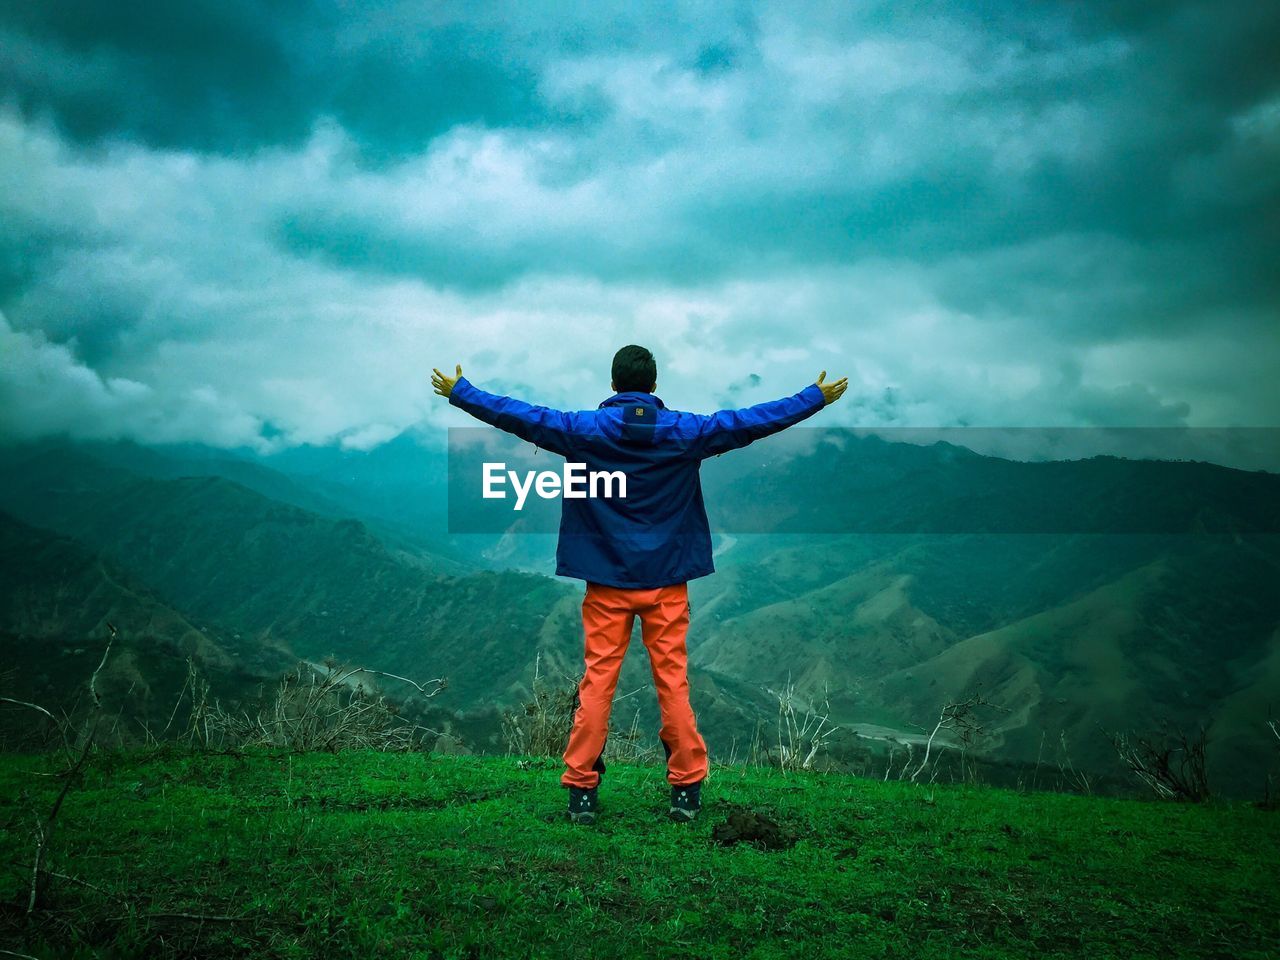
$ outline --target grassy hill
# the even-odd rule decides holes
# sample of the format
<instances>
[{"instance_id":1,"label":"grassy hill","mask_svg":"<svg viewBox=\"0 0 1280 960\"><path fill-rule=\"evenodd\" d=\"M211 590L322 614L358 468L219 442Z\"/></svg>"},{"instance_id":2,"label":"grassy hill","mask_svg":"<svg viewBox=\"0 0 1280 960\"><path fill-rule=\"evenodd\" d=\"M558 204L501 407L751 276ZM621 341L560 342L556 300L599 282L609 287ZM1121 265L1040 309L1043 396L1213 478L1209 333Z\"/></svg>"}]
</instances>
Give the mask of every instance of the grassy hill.
<instances>
[{"instance_id":1,"label":"grassy hill","mask_svg":"<svg viewBox=\"0 0 1280 960\"><path fill-rule=\"evenodd\" d=\"M412 754L198 756L174 750L157 755L111 752L95 755L59 815L50 868L56 873L47 908L25 923L34 815L47 813L59 786L51 757L0 755L0 946L33 956L206 957L398 956L411 957L1049 957L1274 958L1280 939L1280 824L1277 814L1242 805L1183 806L960 786L919 787L832 774L784 775L772 770L715 767L705 787L703 816L690 827L665 821L666 784L659 767L611 765L602 790L602 820L592 829L564 823L558 761L546 758L464 757ZM717 842L717 829L737 811L765 815L780 825L778 849Z\"/></svg>"}]
</instances>

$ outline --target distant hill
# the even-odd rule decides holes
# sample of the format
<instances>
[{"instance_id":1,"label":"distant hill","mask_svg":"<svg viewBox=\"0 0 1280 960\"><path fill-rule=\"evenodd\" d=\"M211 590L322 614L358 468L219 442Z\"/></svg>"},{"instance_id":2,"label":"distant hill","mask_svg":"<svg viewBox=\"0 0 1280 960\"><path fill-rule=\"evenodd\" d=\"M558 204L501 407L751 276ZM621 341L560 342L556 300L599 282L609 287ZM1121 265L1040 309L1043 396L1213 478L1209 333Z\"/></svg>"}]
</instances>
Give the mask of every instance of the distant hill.
<instances>
[{"instance_id":1,"label":"distant hill","mask_svg":"<svg viewBox=\"0 0 1280 960\"><path fill-rule=\"evenodd\" d=\"M729 533L853 534L857 533L1172 534L1205 532L1280 534L1280 474L1234 469L1204 462L1131 460L1108 456L1062 461L1026 462L981 455L942 441L928 446L850 435L840 430L810 430L769 438L739 453L744 462L726 468L713 458L704 470L708 507L717 528Z\"/></svg>"},{"instance_id":2,"label":"distant hill","mask_svg":"<svg viewBox=\"0 0 1280 960\"><path fill-rule=\"evenodd\" d=\"M221 476L200 476L157 479L103 463L79 451L45 450L34 455L0 481L0 503L29 522L42 524L74 538L126 570L186 615L219 623L261 643L275 644L313 660L332 654L410 676L449 674L451 695L463 703L483 702L532 667L537 639L544 636L549 613L570 589L545 577L495 572L454 578L420 555L389 547L358 520L331 518L271 499ZM483 656L500 647L501 657Z\"/></svg>"},{"instance_id":3,"label":"distant hill","mask_svg":"<svg viewBox=\"0 0 1280 960\"><path fill-rule=\"evenodd\" d=\"M456 574L479 568L509 569L514 565L487 563L483 551L492 544L493 538L457 537L447 534L446 485L448 458L445 449L419 441L423 439L413 428L368 451L307 444L268 454L245 453L254 465L288 478L339 507L342 515L360 519L385 540L408 543L438 559L448 558L461 565Z\"/></svg>"},{"instance_id":4,"label":"distant hill","mask_svg":"<svg viewBox=\"0 0 1280 960\"><path fill-rule=\"evenodd\" d=\"M1115 757L1103 731L1154 730L1164 721L1191 732L1204 723L1211 738L1210 761L1218 781L1261 790L1259 758L1271 756L1265 720L1280 710L1280 545L1275 537L988 537L828 538L728 570L696 600L704 613L691 640L693 662L705 670L756 685L780 685L789 675L807 698L829 696L836 719L849 724L878 723L907 731L932 726L942 705L981 692L1008 711L987 716L994 736L987 744L1002 757L1030 763L1065 736L1075 763L1096 770L1112 767ZM792 595L753 607L743 601L751 583L766 581ZM844 574L846 548L858 569ZM810 581L788 579L808 567ZM844 575L813 578L822 568Z\"/></svg>"},{"instance_id":5,"label":"distant hill","mask_svg":"<svg viewBox=\"0 0 1280 960\"><path fill-rule=\"evenodd\" d=\"M188 477L220 477L269 498L328 518L361 519L389 546L422 556L435 570L458 574L474 571L480 566L453 546L407 521L433 499L421 489L411 490L408 479L395 488L395 497L374 498L370 494L378 485L359 486L366 497L356 497L340 477L358 485L362 477L352 475L337 463L330 463L331 471L326 475L286 474L251 456L195 444L177 444L152 447L125 440L111 442L95 441L70 443L60 438L0 448L0 467L12 474L8 483L0 479L0 488L20 496L62 488L73 477L78 489L107 489L140 476L163 481ZM429 481L429 470L416 474L420 482ZM287 462L299 463L297 452Z\"/></svg>"},{"instance_id":6,"label":"distant hill","mask_svg":"<svg viewBox=\"0 0 1280 960\"><path fill-rule=\"evenodd\" d=\"M98 681L98 690L111 710L147 721L158 731L165 725L187 675L186 657L192 657L215 696L234 700L291 665L291 659L272 646L244 642L202 622L197 625L119 567L73 540L29 526L0 512L0 643L5 651L2 686L5 695L54 708L88 696L87 682L101 661L109 638L108 622L119 631ZM24 709L6 705L0 729L11 736L36 726L37 716Z\"/></svg>"}]
</instances>

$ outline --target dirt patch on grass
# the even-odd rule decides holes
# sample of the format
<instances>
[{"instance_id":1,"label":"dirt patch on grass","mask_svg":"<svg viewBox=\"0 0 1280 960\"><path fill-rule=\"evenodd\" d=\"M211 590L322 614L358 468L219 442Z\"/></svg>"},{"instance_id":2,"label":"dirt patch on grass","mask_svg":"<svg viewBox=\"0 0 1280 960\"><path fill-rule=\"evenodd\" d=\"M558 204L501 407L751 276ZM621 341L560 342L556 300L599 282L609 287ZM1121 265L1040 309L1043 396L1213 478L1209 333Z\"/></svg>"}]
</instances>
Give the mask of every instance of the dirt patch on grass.
<instances>
[{"instance_id":1,"label":"dirt patch on grass","mask_svg":"<svg viewBox=\"0 0 1280 960\"><path fill-rule=\"evenodd\" d=\"M761 811L745 809L732 809L725 820L713 827L712 838L715 843L725 846L747 843L764 850L778 850L792 848L799 838L799 831L792 825L781 823Z\"/></svg>"}]
</instances>

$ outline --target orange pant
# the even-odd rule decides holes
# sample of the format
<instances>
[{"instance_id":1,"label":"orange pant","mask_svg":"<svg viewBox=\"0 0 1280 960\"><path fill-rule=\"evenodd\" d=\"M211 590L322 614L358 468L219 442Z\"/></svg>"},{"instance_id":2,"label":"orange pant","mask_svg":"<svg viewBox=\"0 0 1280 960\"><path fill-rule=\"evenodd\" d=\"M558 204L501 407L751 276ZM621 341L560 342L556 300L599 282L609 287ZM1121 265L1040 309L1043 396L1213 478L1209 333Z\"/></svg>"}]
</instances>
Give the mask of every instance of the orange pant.
<instances>
[{"instance_id":1,"label":"orange pant","mask_svg":"<svg viewBox=\"0 0 1280 960\"><path fill-rule=\"evenodd\" d=\"M579 702L564 758L566 768L561 778L562 786L596 787L604 768L602 757L614 693L636 615L641 619L643 641L649 655L662 721L659 737L667 754L667 780L674 785L688 785L702 780L708 772L707 747L697 728L689 697L686 638L689 616L687 584L680 584L653 589L627 589L588 583L582 606L585 643L585 672L577 690Z\"/></svg>"}]
</instances>

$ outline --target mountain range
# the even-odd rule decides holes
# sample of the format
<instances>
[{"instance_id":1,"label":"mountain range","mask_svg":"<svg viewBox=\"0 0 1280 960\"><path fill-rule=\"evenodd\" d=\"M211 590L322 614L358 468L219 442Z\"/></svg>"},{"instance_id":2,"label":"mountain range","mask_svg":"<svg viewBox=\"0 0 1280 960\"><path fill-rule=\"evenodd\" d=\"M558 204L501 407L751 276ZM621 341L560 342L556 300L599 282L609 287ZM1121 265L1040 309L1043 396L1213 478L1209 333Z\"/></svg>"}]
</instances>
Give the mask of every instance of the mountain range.
<instances>
[{"instance_id":1,"label":"mountain range","mask_svg":"<svg viewBox=\"0 0 1280 960\"><path fill-rule=\"evenodd\" d=\"M692 583L691 670L695 706L714 756L750 739L756 721L777 715L777 692L789 681L803 701L825 701L846 735L837 754L927 733L945 704L980 693L992 704L980 750L1003 763L1030 764L1065 746L1074 765L1103 774L1117 770L1108 731L1208 728L1212 777L1225 792L1256 792L1275 759L1265 720L1280 707L1280 538L1275 533L1280 477L1205 464L1095 459L1036 465L985 457L951 444L919 446L868 439L793 452L758 443L737 463L708 462L703 487L718 528L717 575ZM447 675L450 686L435 702L476 749L501 750L498 714L528 698L535 659L544 675L568 685L581 667L580 587L543 574L553 539L508 529L467 537L447 533L441 455L408 437L367 454L316 448L277 460L193 446L164 448L48 441L0 450L5 575L0 622L21 699L72 697L100 655L108 618L134 646L119 662L120 677L158 703L180 686L188 654L199 658L227 696L273 676L295 658L344 660L420 680ZM619 724L638 709L643 730L657 731L651 690L616 704ZM626 660L620 693L648 685L647 663L638 651Z\"/></svg>"}]
</instances>

